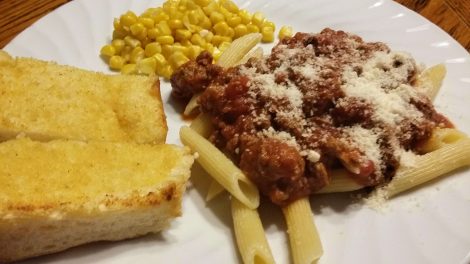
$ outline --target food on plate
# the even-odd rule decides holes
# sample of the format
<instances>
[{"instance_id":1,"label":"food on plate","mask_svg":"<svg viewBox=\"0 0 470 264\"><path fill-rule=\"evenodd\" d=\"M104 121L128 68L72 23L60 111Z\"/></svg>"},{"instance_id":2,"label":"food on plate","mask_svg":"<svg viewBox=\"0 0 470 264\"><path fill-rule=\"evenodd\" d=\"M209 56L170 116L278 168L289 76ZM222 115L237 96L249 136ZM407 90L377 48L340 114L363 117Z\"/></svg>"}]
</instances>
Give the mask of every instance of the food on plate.
<instances>
[{"instance_id":1,"label":"food on plate","mask_svg":"<svg viewBox=\"0 0 470 264\"><path fill-rule=\"evenodd\" d=\"M294 219L311 223L311 211L302 209L308 208L308 196L317 192L348 191L367 187L384 186L385 196L389 197L460 167L470 164L470 140L467 135L456 130L450 121L435 110L432 101L440 86L446 70L441 64L424 71L409 54L390 50L384 43L363 41L359 36L326 28L318 34L298 33L292 37L285 37L272 50L271 54L262 58L253 58L242 64L224 68L213 63L210 53L201 53L196 59L181 66L171 77L173 97L191 102L197 97L196 105L202 113L195 121L195 129L183 128L180 132L183 142L196 151L207 148L209 141L232 159L265 196L282 207L288 225L294 263L309 263L320 257L322 251L313 223L309 236L305 227L290 227L288 222ZM222 175L209 172L220 184ZM295 217L289 216L290 211L296 213ZM243 204L251 209L249 202Z\"/></svg>"},{"instance_id":2,"label":"food on plate","mask_svg":"<svg viewBox=\"0 0 470 264\"><path fill-rule=\"evenodd\" d=\"M113 41L101 48L101 54L113 70L119 70L123 73L157 74L168 79L174 70L189 60L194 60L204 49L212 54L213 58L217 61L222 51L224 51L233 40L250 33L261 33L263 42L273 42L275 27L274 23L266 19L262 12L250 13L246 10L241 9L231 0L168 0L159 7L149 8L138 16L130 10L114 20ZM290 31L283 29L282 37L288 35Z\"/></svg>"},{"instance_id":3,"label":"food on plate","mask_svg":"<svg viewBox=\"0 0 470 264\"><path fill-rule=\"evenodd\" d=\"M28 58L12 58L4 52L0 51L0 114L0 138L4 140L12 138L21 133L25 134L36 139L51 139L62 138L82 140L123 141L142 143L164 143L167 135L167 126L160 94L158 78L141 76L123 76L107 75L49 62Z\"/></svg>"},{"instance_id":4,"label":"food on plate","mask_svg":"<svg viewBox=\"0 0 470 264\"><path fill-rule=\"evenodd\" d=\"M236 156L240 167L273 202L282 205L315 192L329 184L331 170L338 168L346 169L355 181L364 186L374 186L390 180L398 169L401 158L419 153L436 128L452 128L452 124L444 117L435 111L423 88L412 86L420 70L408 54L397 52L391 52L385 44L364 42L356 36L331 30L326 30L316 35L299 33L292 38L286 39L274 48L271 55L262 60L251 60L241 66L225 69L208 63L207 53L200 55L196 61L185 65L172 76L173 96L186 99L199 92L204 91L199 100L201 110L211 116L215 129L210 138L219 147ZM190 67L193 75L183 73ZM207 77L200 77L207 72Z\"/></svg>"},{"instance_id":5,"label":"food on plate","mask_svg":"<svg viewBox=\"0 0 470 264\"><path fill-rule=\"evenodd\" d=\"M111 241L120 240L157 232L168 226L170 221L181 214L181 200L194 158L187 148L161 144L156 145L127 142L85 142L69 140L54 140L47 142L39 142L26 138L19 138L0 143L0 180L2 184L0 195L0 263L8 262L60 251L89 242L106 240Z\"/></svg>"},{"instance_id":6,"label":"food on plate","mask_svg":"<svg viewBox=\"0 0 470 264\"><path fill-rule=\"evenodd\" d=\"M168 226L170 220L181 214L182 197L194 158L188 149L165 144L167 128L159 87L159 78L139 76L112 76L28 58L13 58L0 50L0 181L2 185L0 196L0 262L8 262L55 252L86 243L103 240L119 240L157 232Z\"/></svg>"}]
</instances>

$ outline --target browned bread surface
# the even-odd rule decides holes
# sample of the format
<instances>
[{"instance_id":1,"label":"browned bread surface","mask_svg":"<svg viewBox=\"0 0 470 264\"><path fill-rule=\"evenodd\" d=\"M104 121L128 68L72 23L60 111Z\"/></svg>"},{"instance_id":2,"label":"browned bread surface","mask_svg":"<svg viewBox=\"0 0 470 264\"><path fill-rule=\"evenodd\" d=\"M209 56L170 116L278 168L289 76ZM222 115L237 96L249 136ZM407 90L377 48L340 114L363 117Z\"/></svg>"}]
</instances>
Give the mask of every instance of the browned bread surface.
<instances>
[{"instance_id":1,"label":"browned bread surface","mask_svg":"<svg viewBox=\"0 0 470 264\"><path fill-rule=\"evenodd\" d=\"M12 58L6 53L0 50L0 140L11 139L22 132L38 140L63 138L68 139L114 141L129 141L141 143L165 143L167 128L159 87L159 79L155 77L112 75L108 75L30 58Z\"/></svg>"},{"instance_id":2,"label":"browned bread surface","mask_svg":"<svg viewBox=\"0 0 470 264\"><path fill-rule=\"evenodd\" d=\"M133 143L85 142L66 140L55 140L47 142L39 142L24 138L20 138L0 143L0 180L2 187L0 194L0 263L61 251L85 243L102 240L119 240L156 232L166 227L171 219L181 214L181 200L194 158L187 149L171 145L145 145Z\"/></svg>"}]
</instances>

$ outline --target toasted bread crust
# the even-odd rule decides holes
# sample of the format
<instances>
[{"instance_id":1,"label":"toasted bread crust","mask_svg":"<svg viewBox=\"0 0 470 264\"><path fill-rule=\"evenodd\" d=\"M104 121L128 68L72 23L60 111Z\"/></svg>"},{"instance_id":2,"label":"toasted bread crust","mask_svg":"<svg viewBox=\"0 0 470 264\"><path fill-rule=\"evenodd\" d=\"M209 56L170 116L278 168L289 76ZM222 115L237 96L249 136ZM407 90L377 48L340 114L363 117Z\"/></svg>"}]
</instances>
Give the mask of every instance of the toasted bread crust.
<instances>
[{"instance_id":1,"label":"toasted bread crust","mask_svg":"<svg viewBox=\"0 0 470 264\"><path fill-rule=\"evenodd\" d=\"M58 153L64 155L58 162L65 163L63 173L78 171L82 174L71 175L55 174L41 176L42 180L47 179L51 184L54 180L60 182L62 178L79 180L73 182L75 189L88 194L84 199L69 199L77 196L62 196L62 191L56 187L68 185L55 185L56 189L48 190L40 185L44 183L30 180L37 176L34 167L42 163L34 162L22 165L27 167L26 174L16 175L25 179L21 182L3 175L10 173L7 160L0 160L0 178L3 177L4 191L8 195L0 195L0 262L9 262L56 252L79 245L95 241L107 241L120 240L157 232L167 227L171 219L181 214L181 202L194 158L188 149L169 145L141 145L133 143L91 142L86 143L73 141L59 140L43 143L24 138L5 142L0 144L0 153L4 154L16 152L20 160L24 153L31 153L41 159L47 159L43 153ZM73 151L85 152L85 156L104 147L106 151L100 154L122 160L117 163L129 164L139 161L146 157L155 160L155 167L161 163L170 164L156 180L149 174L119 174L119 168L101 176L110 179L104 181L118 186L105 193L86 192L88 188L95 189L96 183L79 181L82 178L87 180L86 174L96 172L91 168L99 165L99 159L87 164ZM24 190L33 189L42 192L34 195L27 199L18 199L16 194L19 184L23 184ZM129 177L141 177L142 179L133 179L134 182L142 181L138 188L133 183L128 192L119 185L128 181ZM178 159L173 164L170 160ZM27 171L31 172L28 176Z\"/></svg>"},{"instance_id":2,"label":"toasted bread crust","mask_svg":"<svg viewBox=\"0 0 470 264\"><path fill-rule=\"evenodd\" d=\"M156 76L110 75L84 70L69 66L59 65L53 62L49 62L27 58L12 58L4 54L0 59L0 129L0 139L5 140L13 138L17 135L23 133L37 140L62 139L94 140L107 141L125 141L143 143L164 143L167 135L167 126L159 86L159 80Z\"/></svg>"}]
</instances>

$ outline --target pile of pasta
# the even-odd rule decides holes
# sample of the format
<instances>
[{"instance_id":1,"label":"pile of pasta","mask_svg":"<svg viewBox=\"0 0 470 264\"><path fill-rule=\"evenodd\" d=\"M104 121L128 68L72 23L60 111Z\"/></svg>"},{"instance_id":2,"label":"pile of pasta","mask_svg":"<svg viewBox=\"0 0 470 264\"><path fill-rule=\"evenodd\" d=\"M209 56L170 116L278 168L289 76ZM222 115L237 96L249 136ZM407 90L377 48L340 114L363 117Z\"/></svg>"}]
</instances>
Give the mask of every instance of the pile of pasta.
<instances>
[{"instance_id":1,"label":"pile of pasta","mask_svg":"<svg viewBox=\"0 0 470 264\"><path fill-rule=\"evenodd\" d=\"M257 209L260 203L259 192L257 188L229 158L206 139L210 136L212 129L209 117L202 113L191 123L190 127L185 126L181 128L180 133L181 142L199 154L197 161L214 180L208 191L207 200L211 199L225 190L231 194L231 208L236 239L239 251L244 263L275 263ZM455 129L436 129L424 148L426 154L417 156L415 166L411 167L401 167L391 181L385 185L377 187L383 197L390 198L400 193L413 188L463 166L470 165L470 137ZM321 242L313 219L313 215L308 198L302 198L282 208L287 226L293 262L299 264L315 263L323 254ZM236 40L231 45L221 56L217 63L225 68L243 63L252 57L259 57L263 55L261 48L253 49L261 40L260 34L253 33ZM330 184L318 193L348 192L365 188L353 181L345 171L340 170L333 172ZM418 82L429 82L427 94L432 100L437 95L446 72L445 66L441 64L427 69L419 77ZM198 95L194 95L186 107L185 114L189 114L198 107L197 101Z\"/></svg>"}]
</instances>

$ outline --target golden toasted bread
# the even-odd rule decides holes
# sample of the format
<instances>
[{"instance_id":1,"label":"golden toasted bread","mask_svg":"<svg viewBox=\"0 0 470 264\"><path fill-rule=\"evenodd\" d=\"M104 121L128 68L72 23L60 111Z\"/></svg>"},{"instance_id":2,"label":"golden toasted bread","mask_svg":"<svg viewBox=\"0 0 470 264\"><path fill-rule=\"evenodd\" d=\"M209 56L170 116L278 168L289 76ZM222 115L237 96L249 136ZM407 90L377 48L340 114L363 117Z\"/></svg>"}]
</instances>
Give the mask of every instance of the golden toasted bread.
<instances>
[{"instance_id":1,"label":"golden toasted bread","mask_svg":"<svg viewBox=\"0 0 470 264\"><path fill-rule=\"evenodd\" d=\"M60 251L77 245L100 240L119 240L160 231L167 226L170 220L180 214L181 200L194 158L187 149L171 145L145 145L133 143L99 142L84 142L68 140L55 140L47 142L40 142L25 138L19 138L0 143L0 180L2 187L0 194L0 262L7 262Z\"/></svg>"},{"instance_id":2,"label":"golden toasted bread","mask_svg":"<svg viewBox=\"0 0 470 264\"><path fill-rule=\"evenodd\" d=\"M159 89L159 82L157 77L107 75L49 62L26 58L13 58L4 52L0 50L0 140L5 140L13 138L21 132L37 140L60 139L67 139L113 141L129 141L141 143L165 143L167 127Z\"/></svg>"}]
</instances>

